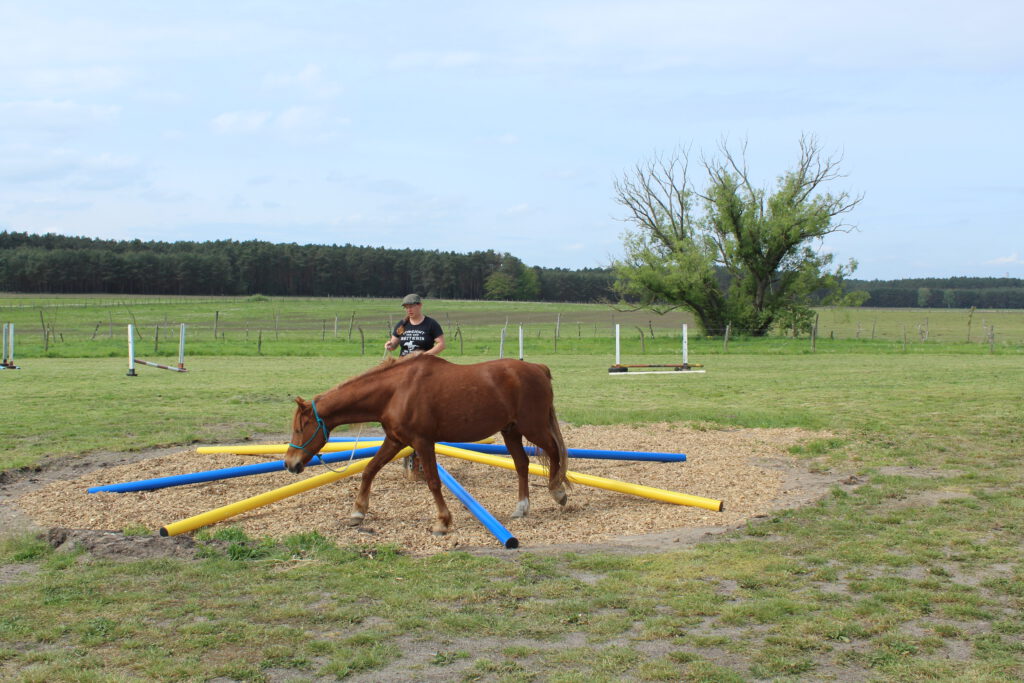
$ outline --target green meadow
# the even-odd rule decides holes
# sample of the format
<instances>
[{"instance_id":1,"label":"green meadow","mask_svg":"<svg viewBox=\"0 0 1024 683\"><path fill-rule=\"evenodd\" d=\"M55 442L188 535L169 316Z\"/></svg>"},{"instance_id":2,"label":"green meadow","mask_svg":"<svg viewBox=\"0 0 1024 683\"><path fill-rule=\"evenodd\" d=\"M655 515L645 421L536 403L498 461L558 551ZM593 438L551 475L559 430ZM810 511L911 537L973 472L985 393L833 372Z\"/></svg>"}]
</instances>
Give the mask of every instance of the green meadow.
<instances>
[{"instance_id":1,"label":"green meadow","mask_svg":"<svg viewBox=\"0 0 1024 683\"><path fill-rule=\"evenodd\" d=\"M197 533L200 560L101 560L82 552L56 552L34 535L7 528L0 537L0 679L24 681L218 680L709 681L1018 681L1024 669L1024 311L821 309L816 339L777 332L763 339L702 337L684 315L618 311L599 305L428 301L426 311L445 326L450 361L469 363L499 356L518 356L521 325L525 358L551 366L559 418L577 424L678 422L701 429L801 427L833 434L792 448L792 456L809 469L856 477L860 485L836 487L815 504L753 520L740 529L668 552L632 555L514 551L500 557L451 552L422 559L370 544L341 548L312 533L277 541L247 537L229 524ZM287 436L294 395L310 396L378 363L398 305L388 300L42 297L0 296L0 322L15 323L17 370L0 371L4 400L0 468L27 477L35 467L88 461L91 453ZM706 366L705 375L616 378L606 372L614 358L614 325L620 324L623 363L674 363L680 358L682 323L690 323L689 360ZM176 361L178 325L187 324L185 374L139 366L136 377L127 377L127 323L137 326L136 356L165 363ZM126 529L128 535L150 535L154 530Z\"/></svg>"}]
</instances>

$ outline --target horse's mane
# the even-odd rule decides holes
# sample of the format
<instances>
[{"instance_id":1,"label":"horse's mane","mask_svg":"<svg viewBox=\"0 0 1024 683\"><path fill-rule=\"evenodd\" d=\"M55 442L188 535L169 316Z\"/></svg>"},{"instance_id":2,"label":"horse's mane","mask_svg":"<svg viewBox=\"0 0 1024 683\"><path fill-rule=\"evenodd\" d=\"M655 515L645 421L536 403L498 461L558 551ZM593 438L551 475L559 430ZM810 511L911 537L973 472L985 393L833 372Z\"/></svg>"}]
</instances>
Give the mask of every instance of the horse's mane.
<instances>
[{"instance_id":1,"label":"horse's mane","mask_svg":"<svg viewBox=\"0 0 1024 683\"><path fill-rule=\"evenodd\" d=\"M425 355L423 351L414 351L406 355L397 357L389 356L385 358L382 362L358 375L352 377L341 382L329 391L339 389L348 383L384 372L397 365L405 364Z\"/></svg>"}]
</instances>

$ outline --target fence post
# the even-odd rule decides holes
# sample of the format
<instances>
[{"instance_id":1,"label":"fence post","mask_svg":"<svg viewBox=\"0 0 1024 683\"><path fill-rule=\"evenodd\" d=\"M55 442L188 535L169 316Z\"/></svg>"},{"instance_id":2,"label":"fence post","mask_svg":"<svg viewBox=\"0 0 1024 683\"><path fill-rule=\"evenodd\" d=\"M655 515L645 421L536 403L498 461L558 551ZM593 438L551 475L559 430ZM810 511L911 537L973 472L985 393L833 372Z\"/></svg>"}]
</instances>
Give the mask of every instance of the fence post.
<instances>
[{"instance_id":1,"label":"fence post","mask_svg":"<svg viewBox=\"0 0 1024 683\"><path fill-rule=\"evenodd\" d=\"M127 376L138 376L135 371L134 350L134 330L132 324L128 324L128 344L129 364Z\"/></svg>"},{"instance_id":2,"label":"fence post","mask_svg":"<svg viewBox=\"0 0 1024 683\"><path fill-rule=\"evenodd\" d=\"M686 367L688 363L688 335L687 324L683 322L682 327L682 358L684 367Z\"/></svg>"},{"instance_id":3,"label":"fence post","mask_svg":"<svg viewBox=\"0 0 1024 683\"><path fill-rule=\"evenodd\" d=\"M620 326L617 322L615 325L615 364L616 366L620 365Z\"/></svg>"},{"instance_id":4,"label":"fence post","mask_svg":"<svg viewBox=\"0 0 1024 683\"><path fill-rule=\"evenodd\" d=\"M186 324L181 322L180 326L179 349L178 367L182 369L184 368L185 338L186 334Z\"/></svg>"}]
</instances>

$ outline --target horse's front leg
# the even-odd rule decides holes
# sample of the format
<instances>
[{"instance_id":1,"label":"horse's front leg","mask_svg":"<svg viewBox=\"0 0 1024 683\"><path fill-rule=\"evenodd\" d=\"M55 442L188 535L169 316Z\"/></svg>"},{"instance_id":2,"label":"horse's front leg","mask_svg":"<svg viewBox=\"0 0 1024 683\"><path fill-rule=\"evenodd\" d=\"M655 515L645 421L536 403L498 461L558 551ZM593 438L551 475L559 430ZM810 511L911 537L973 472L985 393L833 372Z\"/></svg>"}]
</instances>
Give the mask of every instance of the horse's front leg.
<instances>
[{"instance_id":1,"label":"horse's front leg","mask_svg":"<svg viewBox=\"0 0 1024 683\"><path fill-rule=\"evenodd\" d=\"M385 436L384 441L366 468L363 473L350 517L348 522L350 526L359 526L363 521L368 510L369 495L373 480L380 469L392 459L402 449L403 445Z\"/></svg>"},{"instance_id":2,"label":"horse's front leg","mask_svg":"<svg viewBox=\"0 0 1024 683\"><path fill-rule=\"evenodd\" d=\"M530 504L529 497L529 484L528 480L529 470L529 459L523 447L522 434L516 429L502 430L503 439L515 465L518 479L518 499L516 507L512 515L513 519L526 517L529 511Z\"/></svg>"},{"instance_id":3,"label":"horse's front leg","mask_svg":"<svg viewBox=\"0 0 1024 683\"><path fill-rule=\"evenodd\" d=\"M448 533L451 523L451 514L446 504L441 491L441 484L437 469L435 449L435 444L430 441L417 440L413 445L420 461L427 486L434 498L437 511L437 518L432 528L433 535L444 535Z\"/></svg>"}]
</instances>

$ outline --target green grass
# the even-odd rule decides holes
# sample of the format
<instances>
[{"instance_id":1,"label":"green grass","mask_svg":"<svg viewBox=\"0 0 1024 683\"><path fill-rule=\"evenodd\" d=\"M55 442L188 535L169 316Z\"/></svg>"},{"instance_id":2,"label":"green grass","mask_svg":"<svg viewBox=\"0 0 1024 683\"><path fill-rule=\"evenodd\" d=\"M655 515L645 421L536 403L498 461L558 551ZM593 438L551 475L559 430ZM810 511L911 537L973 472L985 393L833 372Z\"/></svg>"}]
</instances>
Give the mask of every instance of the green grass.
<instances>
[{"instance_id":1,"label":"green grass","mask_svg":"<svg viewBox=\"0 0 1024 683\"><path fill-rule=\"evenodd\" d=\"M527 359L551 365L561 419L584 424L683 422L704 430L725 427L805 427L834 433L791 449L809 468L859 476L864 485L837 488L815 504L757 519L718 540L663 554L628 556L595 553L535 554L526 551L485 558L457 552L418 559L384 546L337 547L316 534L302 534L277 542L248 537L233 526L195 535L204 550L202 560L105 561L77 552L58 552L30 534L0 539L0 678L15 680L323 679L368 676L415 679L440 670L452 680L552 681L937 680L1015 681L1024 677L1024 470L1020 465L1024 419L1020 348L939 339L939 313L928 311L932 338L902 351L902 340L820 339L813 355L806 339L737 340L724 352L722 340L703 340L690 350L709 370L704 376L609 377L610 337L593 337L591 347L527 348ZM92 451L235 441L256 435L286 436L295 394L310 396L373 364L380 354L333 353L294 342L295 355L190 355L185 375L140 367L138 377L126 378L123 358L23 357L21 371L1 372L6 401L0 469L37 465L49 458L87 459ZM648 362L674 359L667 330L664 350L646 338ZM501 322L479 323L484 331L503 325L506 307L466 311ZM459 363L497 355L491 351L445 355ZM295 306L338 306L351 303L308 301ZM57 321L72 318L62 297ZM1010 311L995 330L1013 330ZM219 299L189 305L229 308ZM638 333L629 352L640 357ZM109 310L89 307L93 319Z\"/></svg>"},{"instance_id":2,"label":"green grass","mask_svg":"<svg viewBox=\"0 0 1024 683\"><path fill-rule=\"evenodd\" d=\"M187 324L186 357L233 356L380 356L386 335L402 314L397 302L386 299L328 299L274 298L29 296L0 294L0 321L16 325L16 358L127 358L127 324L136 325L136 357L159 361L177 359L180 323ZM677 310L661 316L645 311L621 311L595 304L458 301L427 301L426 312L444 325L450 354L497 356L505 328L505 354L518 354L518 330L521 325L526 354L602 355L613 361L615 324L621 325L622 363L652 362L645 356L670 354L676 361L681 350L680 327L688 323L693 358L729 353L777 355L811 353L813 347L807 336L793 340L786 330L777 330L767 339L746 339L733 334L730 340L703 337L689 314ZM955 353L959 354L1024 353L1024 311L1013 310L909 309L864 309L828 308L819 311L819 329L813 352L875 355L886 353Z\"/></svg>"}]
</instances>

